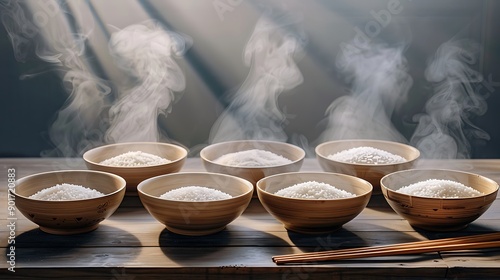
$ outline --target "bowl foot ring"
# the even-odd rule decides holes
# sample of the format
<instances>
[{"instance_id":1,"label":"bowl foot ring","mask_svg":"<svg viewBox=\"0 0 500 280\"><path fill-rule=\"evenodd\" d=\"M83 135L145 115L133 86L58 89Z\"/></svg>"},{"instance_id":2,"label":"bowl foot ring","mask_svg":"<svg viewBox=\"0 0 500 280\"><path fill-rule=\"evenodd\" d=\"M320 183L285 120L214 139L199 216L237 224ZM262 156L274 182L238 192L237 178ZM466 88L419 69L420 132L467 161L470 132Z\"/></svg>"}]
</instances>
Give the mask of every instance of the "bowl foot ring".
<instances>
[{"instance_id":1,"label":"bowl foot ring","mask_svg":"<svg viewBox=\"0 0 500 280\"><path fill-rule=\"evenodd\" d=\"M173 233L181 235L194 236L200 236L212 234L219 232L225 229L227 227L225 226L224 226L216 228L207 229L191 230L182 229L169 227L170 226L166 226L166 229Z\"/></svg>"},{"instance_id":2,"label":"bowl foot ring","mask_svg":"<svg viewBox=\"0 0 500 280\"><path fill-rule=\"evenodd\" d=\"M51 234L60 235L67 235L85 233L92 231L98 228L99 224L95 224L87 227L77 228L64 229L60 228L50 228L41 226L39 227L41 231Z\"/></svg>"},{"instance_id":3,"label":"bowl foot ring","mask_svg":"<svg viewBox=\"0 0 500 280\"><path fill-rule=\"evenodd\" d=\"M337 231L343 227L341 226L329 227L311 228L295 227L285 226L285 230L291 231L302 234L307 234L311 235L312 234L316 235L325 234L331 233Z\"/></svg>"}]
</instances>

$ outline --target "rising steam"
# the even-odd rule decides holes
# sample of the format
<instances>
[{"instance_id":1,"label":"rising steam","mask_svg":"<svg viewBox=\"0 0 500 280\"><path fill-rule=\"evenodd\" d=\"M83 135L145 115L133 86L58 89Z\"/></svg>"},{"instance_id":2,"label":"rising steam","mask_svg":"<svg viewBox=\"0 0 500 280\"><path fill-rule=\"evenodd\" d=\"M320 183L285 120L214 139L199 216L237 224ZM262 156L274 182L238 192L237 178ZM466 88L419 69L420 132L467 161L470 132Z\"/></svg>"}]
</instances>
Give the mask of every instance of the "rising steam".
<instances>
[{"instance_id":1,"label":"rising steam","mask_svg":"<svg viewBox=\"0 0 500 280\"><path fill-rule=\"evenodd\" d=\"M58 112L57 117L49 129L50 140L56 145L57 150L42 155L48 156L56 152L60 156L78 156L88 149L103 144L106 125L105 119L103 119L103 112L108 103L107 96L111 91L107 83L94 75L86 63L85 56L85 43L90 33L79 32L75 35L68 30L54 26L46 30L44 37L52 46L51 48L37 48L37 56L44 60L61 66L64 74L63 81L69 96L63 108Z\"/></svg>"},{"instance_id":2,"label":"rising steam","mask_svg":"<svg viewBox=\"0 0 500 280\"><path fill-rule=\"evenodd\" d=\"M118 65L130 75L134 85L131 89L125 90L123 96L110 108L110 116L111 126L108 131L106 139L110 142L141 141L159 141L161 136L158 130L157 122L158 115L168 113L174 100L174 92L182 91L185 87L185 78L174 58L183 54L188 47L185 38L179 34L167 31L154 21L149 21L143 24L131 25L113 34L109 43L109 49L115 58Z\"/></svg>"},{"instance_id":3,"label":"rising steam","mask_svg":"<svg viewBox=\"0 0 500 280\"><path fill-rule=\"evenodd\" d=\"M434 85L434 94L427 102L425 106L425 113L415 117L418 124L410 143L421 151L423 157L441 159L470 158L470 148L469 139L473 138L484 139L489 139L489 135L474 125L469 118L474 115L483 115L487 109L487 104L482 96L474 91L473 84L482 81L482 75L469 66L476 64L476 56L480 46L467 40L451 40L440 46L425 72L426 79Z\"/></svg>"},{"instance_id":4,"label":"rising steam","mask_svg":"<svg viewBox=\"0 0 500 280\"><path fill-rule=\"evenodd\" d=\"M6 1L2 3L6 9L2 10L2 20L10 36L16 59L21 62L25 62L28 55L35 53L38 58L47 62L60 72L63 77L64 85L69 93L68 98L64 106L58 113L56 118L49 131L49 136L56 148L51 151L42 152L43 156L79 156L86 148L102 144L104 132L104 125L100 117L106 102L106 95L111 91L106 83L94 76L88 67L84 58L85 42L91 32L93 24L89 22L81 26L87 30L70 30L67 20L68 13L60 6L58 1L46 0L24 2L24 6L20 5L18 1ZM29 78L38 74L27 74L20 78ZM28 11L34 11L33 17L27 17Z\"/></svg>"},{"instance_id":5,"label":"rising steam","mask_svg":"<svg viewBox=\"0 0 500 280\"><path fill-rule=\"evenodd\" d=\"M55 120L49 130L49 136L56 149L43 152L42 156L64 156L68 157L79 156L90 148L112 142L133 141L159 141L157 123L158 114L167 113L174 99L173 92L184 90L185 80L181 70L174 60L174 56L182 55L186 49L186 40L178 34L166 31L158 24L152 21L143 24L130 26L113 34L109 43L109 48L118 65L130 74L133 87L123 90L116 103L108 96L111 90L108 83L95 76L88 65L85 56L85 45L92 32L94 24L92 15L87 14L78 18L81 22L71 25L68 18L72 16L63 7L73 6L75 12L89 11L86 7L78 7L78 3L69 3L65 6L61 6L59 1L53 0L19 2L15 1L1 0L2 20L9 34L16 58L20 62L26 61L28 55L34 53L36 57L49 63L60 72L69 95L64 106L58 113ZM28 78L36 76L31 74L25 74L20 78Z\"/></svg>"},{"instance_id":6,"label":"rising steam","mask_svg":"<svg viewBox=\"0 0 500 280\"><path fill-rule=\"evenodd\" d=\"M20 62L26 62L26 56L32 51L33 45L33 41L32 39L38 35L38 29L27 17L25 11L17 1L7 0L0 0L0 12L1 20L9 36L13 48L15 59Z\"/></svg>"},{"instance_id":7,"label":"rising steam","mask_svg":"<svg viewBox=\"0 0 500 280\"><path fill-rule=\"evenodd\" d=\"M294 61L294 57L298 55L304 46L306 39L302 32L297 30L298 16L287 14L277 15L266 13L257 23L244 51L244 63L250 67L250 71L244 83L232 97L232 101L225 112L221 115L212 128L209 139L211 143L233 140L257 139L262 140L286 141L287 137L283 127L286 122L286 116L278 107L277 101L278 97L282 92L293 88L302 83L303 78L301 73Z\"/></svg>"},{"instance_id":8,"label":"rising steam","mask_svg":"<svg viewBox=\"0 0 500 280\"><path fill-rule=\"evenodd\" d=\"M400 142L408 142L392 124L391 119L394 110L406 100L408 92L413 82L408 72L406 60L403 55L403 48L391 48L373 44L360 49L351 46L351 49L345 48L337 58L337 65L342 72L346 74L352 85L350 94L338 98L332 102L326 111L327 119L327 127L319 138L320 142L345 139L376 139Z\"/></svg>"}]
</instances>

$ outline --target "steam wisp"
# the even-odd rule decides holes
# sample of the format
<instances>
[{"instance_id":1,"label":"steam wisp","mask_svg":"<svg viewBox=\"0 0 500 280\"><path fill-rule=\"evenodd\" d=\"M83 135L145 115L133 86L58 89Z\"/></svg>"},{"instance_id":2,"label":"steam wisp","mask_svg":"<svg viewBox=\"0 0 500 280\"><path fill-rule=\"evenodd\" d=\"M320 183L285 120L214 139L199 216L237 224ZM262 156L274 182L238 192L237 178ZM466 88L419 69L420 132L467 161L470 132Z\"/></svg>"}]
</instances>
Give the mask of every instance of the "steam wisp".
<instances>
[{"instance_id":1,"label":"steam wisp","mask_svg":"<svg viewBox=\"0 0 500 280\"><path fill-rule=\"evenodd\" d=\"M476 55L479 50L478 45L464 39L465 40L451 40L441 45L426 70L425 75L426 79L434 85L434 94L426 103L424 113L415 117L418 124L410 143L419 149L425 158L446 159L461 159L470 157L470 146L469 139L475 138L489 140L489 135L474 125L470 120L471 116L484 114L487 109L487 104L482 96L474 90L473 84L482 81L482 75L470 67L476 63Z\"/></svg>"},{"instance_id":2,"label":"steam wisp","mask_svg":"<svg viewBox=\"0 0 500 280\"><path fill-rule=\"evenodd\" d=\"M353 139L375 139L402 142L408 142L391 123L391 116L396 108L406 101L408 92L413 82L408 72L407 62L403 54L403 47L393 48L381 45L371 44L361 48L344 49L337 58L337 65L340 71L344 73L352 86L349 94L338 98L332 102L326 111L326 128L319 138L320 143L332 140Z\"/></svg>"},{"instance_id":3,"label":"steam wisp","mask_svg":"<svg viewBox=\"0 0 500 280\"><path fill-rule=\"evenodd\" d=\"M115 98L110 97L109 81L98 78L86 62L86 44L93 31L94 19L86 4L68 2L66 6L61 6L59 1L53 0L19 2L15 1L2 0L2 21L10 36L16 59L25 63L31 54L48 63L63 76L64 85L69 95L64 105L57 114L49 130L49 138L55 146L54 150L42 152L42 156L60 156L71 157L80 156L88 149L105 144L128 141L160 141L157 125L158 114L167 114L174 100L174 92L182 91L185 86L185 78L174 58L183 54L190 43L188 39L176 33L167 31L154 21L129 26L113 34L109 42L109 48L117 64L129 74L131 86L114 92ZM21 79L33 78L39 74L22 74ZM68 12L69 7L81 14L78 18ZM72 25L69 18L75 19Z\"/></svg>"},{"instance_id":4,"label":"steam wisp","mask_svg":"<svg viewBox=\"0 0 500 280\"><path fill-rule=\"evenodd\" d=\"M42 152L42 156L80 156L86 148L102 144L106 125L101 116L107 102L106 98L110 90L106 82L94 76L85 61L85 43L93 28L92 22L88 22L77 30L70 30L68 22L69 13L54 0L46 0L44 1L26 1L22 7L17 1L2 1L6 8L2 12L2 20L10 36L16 59L20 62L26 62L30 55L36 54L38 58L48 63L63 76L63 83L69 95L63 107L58 113L49 131L49 138L55 146L54 150ZM25 74L20 77L24 79L35 77L39 74ZM28 17L28 11L32 12L33 17Z\"/></svg>"},{"instance_id":5,"label":"steam wisp","mask_svg":"<svg viewBox=\"0 0 500 280\"><path fill-rule=\"evenodd\" d=\"M20 62L26 62L26 58L33 47L33 38L38 36L38 28L28 20L25 11L17 1L9 0L0 0L0 12L1 20L9 36L13 48L15 59Z\"/></svg>"},{"instance_id":6,"label":"steam wisp","mask_svg":"<svg viewBox=\"0 0 500 280\"><path fill-rule=\"evenodd\" d=\"M304 34L297 29L298 16L290 14L274 14L268 11L258 21L244 51L244 63L250 67L250 71L245 81L239 89L232 97L231 103L226 110L213 125L209 139L210 143L234 140L265 140L286 141L288 137L285 132L286 116L278 107L277 100L280 94L301 84L303 80L302 74L295 63L294 58L301 52L306 40Z\"/></svg>"},{"instance_id":7,"label":"steam wisp","mask_svg":"<svg viewBox=\"0 0 500 280\"><path fill-rule=\"evenodd\" d=\"M181 56L187 50L189 42L179 34L165 30L160 24L154 21L149 21L143 24L131 25L113 34L109 43L109 48L119 66L130 75L133 84L131 88L124 90L122 95L116 103L110 108L110 127L107 133L107 142L146 141L159 141L161 134L158 129L157 120L159 114L168 114L175 99L174 92L182 91L185 87L186 82L182 71L175 60L175 56Z\"/></svg>"}]
</instances>

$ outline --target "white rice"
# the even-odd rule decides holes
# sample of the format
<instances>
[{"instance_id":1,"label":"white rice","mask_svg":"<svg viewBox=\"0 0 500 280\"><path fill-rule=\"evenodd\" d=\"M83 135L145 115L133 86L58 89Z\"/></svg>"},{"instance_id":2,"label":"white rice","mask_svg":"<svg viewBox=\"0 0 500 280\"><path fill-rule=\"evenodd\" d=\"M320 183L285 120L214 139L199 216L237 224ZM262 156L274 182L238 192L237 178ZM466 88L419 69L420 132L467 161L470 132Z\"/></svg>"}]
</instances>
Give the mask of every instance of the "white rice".
<instances>
[{"instance_id":1,"label":"white rice","mask_svg":"<svg viewBox=\"0 0 500 280\"><path fill-rule=\"evenodd\" d=\"M87 199L99 197L104 196L104 194L94 189L89 188L78 185L64 183L62 184L58 184L54 186L47 188L43 189L32 195L29 198L40 200L56 201L77 200Z\"/></svg>"},{"instance_id":2,"label":"white rice","mask_svg":"<svg viewBox=\"0 0 500 280\"><path fill-rule=\"evenodd\" d=\"M384 150L379 149L371 147L362 146L349 149L333 154L327 156L328 159L344 162L350 163L367 164L390 164L406 162L407 160L399 155L393 154Z\"/></svg>"},{"instance_id":3,"label":"white rice","mask_svg":"<svg viewBox=\"0 0 500 280\"><path fill-rule=\"evenodd\" d=\"M287 187L276 192L275 194L280 196L292 198L307 199L334 199L355 197L356 195L351 193L344 190L339 189L329 184L320 182L312 181L307 181L309 182L300 183Z\"/></svg>"},{"instance_id":4,"label":"white rice","mask_svg":"<svg viewBox=\"0 0 500 280\"><path fill-rule=\"evenodd\" d=\"M449 180L435 179L430 179L428 180L422 181L402 187L396 191L398 192L414 196L426 197L435 198L462 198L479 196L484 194L470 187L458 182Z\"/></svg>"},{"instance_id":5,"label":"white rice","mask_svg":"<svg viewBox=\"0 0 500 280\"><path fill-rule=\"evenodd\" d=\"M100 162L100 164L109 166L122 167L130 167L149 166L170 163L171 161L167 159L148 153L140 151L130 151Z\"/></svg>"},{"instance_id":6,"label":"white rice","mask_svg":"<svg viewBox=\"0 0 500 280\"><path fill-rule=\"evenodd\" d=\"M214 162L219 164L231 166L248 167L273 166L282 165L292 163L291 160L282 156L268 151L257 149L248 150L226 154L214 160Z\"/></svg>"},{"instance_id":7,"label":"white rice","mask_svg":"<svg viewBox=\"0 0 500 280\"><path fill-rule=\"evenodd\" d=\"M219 190L207 187L197 186L186 186L182 187L168 191L160 196L160 198L165 199L183 201L207 201L222 200L231 198L232 196L226 193Z\"/></svg>"}]
</instances>

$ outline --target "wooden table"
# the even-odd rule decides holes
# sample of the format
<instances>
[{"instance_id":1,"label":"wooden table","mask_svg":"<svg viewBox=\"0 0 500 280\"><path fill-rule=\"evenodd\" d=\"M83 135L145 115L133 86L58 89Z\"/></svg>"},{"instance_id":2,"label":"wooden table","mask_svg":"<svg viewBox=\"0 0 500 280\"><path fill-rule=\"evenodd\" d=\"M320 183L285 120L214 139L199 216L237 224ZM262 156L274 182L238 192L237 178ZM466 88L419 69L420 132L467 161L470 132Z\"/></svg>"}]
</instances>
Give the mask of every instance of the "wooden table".
<instances>
[{"instance_id":1,"label":"wooden table","mask_svg":"<svg viewBox=\"0 0 500 280\"><path fill-rule=\"evenodd\" d=\"M358 216L338 231L327 235L311 236L288 232L254 199L244 214L229 225L222 232L204 237L188 237L172 234L148 214L137 197L131 196L126 197L119 209L93 232L70 236L61 236L46 234L17 211L15 225L15 273L8 271L8 237L10 233L7 215L7 183L8 169L13 167L18 178L38 172L63 169L86 169L81 159L51 158L31 158L27 159L0 159L1 204L0 211L0 242L4 252L0 257L0 278L7 279L34 277L60 277L64 279L82 278L125 279L157 278L161 276L167 279L354 279L500 279L500 249L446 252L403 256L369 258L317 264L277 266L271 259L273 255L332 249L406 242L496 231L500 231L500 202L498 198L488 211L479 219L460 232L440 233L415 230L389 208L382 195L373 196L367 208ZM426 166L475 172L500 182L500 160L460 160L456 161L423 161ZM182 171L204 171L199 158L189 158ZM301 171L320 171L319 166L314 159L306 159Z\"/></svg>"}]
</instances>

